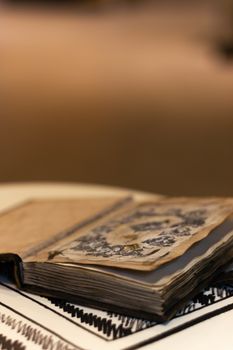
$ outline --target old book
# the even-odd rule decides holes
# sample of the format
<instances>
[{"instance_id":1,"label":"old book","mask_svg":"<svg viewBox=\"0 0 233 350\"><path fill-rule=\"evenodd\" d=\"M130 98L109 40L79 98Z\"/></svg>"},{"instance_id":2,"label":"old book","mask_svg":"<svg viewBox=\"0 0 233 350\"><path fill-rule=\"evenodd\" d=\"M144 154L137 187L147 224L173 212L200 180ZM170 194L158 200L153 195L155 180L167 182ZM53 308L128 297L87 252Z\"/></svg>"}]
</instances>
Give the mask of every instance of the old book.
<instances>
[{"instance_id":1,"label":"old book","mask_svg":"<svg viewBox=\"0 0 233 350\"><path fill-rule=\"evenodd\" d=\"M220 273L224 266L231 261L233 254L233 198L175 198L154 195L138 198L131 196L119 198L94 198L34 200L26 202L0 214L0 258L4 265L12 267L17 285L22 289L42 295L63 298L81 304L159 321L166 320L172 317L182 305Z\"/></svg>"}]
</instances>

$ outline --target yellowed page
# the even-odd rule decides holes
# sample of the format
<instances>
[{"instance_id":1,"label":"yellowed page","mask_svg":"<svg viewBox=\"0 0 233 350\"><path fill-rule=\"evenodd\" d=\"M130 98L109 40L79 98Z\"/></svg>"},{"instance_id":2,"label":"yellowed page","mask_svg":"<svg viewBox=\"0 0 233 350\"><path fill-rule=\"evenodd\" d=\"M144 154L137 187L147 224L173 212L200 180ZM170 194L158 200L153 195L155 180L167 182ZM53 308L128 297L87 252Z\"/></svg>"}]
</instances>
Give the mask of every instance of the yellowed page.
<instances>
[{"instance_id":1,"label":"yellowed page","mask_svg":"<svg viewBox=\"0 0 233 350\"><path fill-rule=\"evenodd\" d=\"M208 235L212 230L223 222L233 211L233 199L200 198L171 198L158 201L160 202L138 204L130 210L128 209L117 215L107 219L103 219L98 225L93 225L80 231L73 235L71 240L62 245L61 242L37 257L39 261L61 262L103 265L140 270L152 270L163 264L172 260L183 254L188 248Z\"/></svg>"},{"instance_id":2,"label":"yellowed page","mask_svg":"<svg viewBox=\"0 0 233 350\"><path fill-rule=\"evenodd\" d=\"M0 254L13 253L18 255L22 258L32 254L53 243L71 234L78 229L81 225L103 216L123 205L127 205L133 199L128 197L116 198L112 197L104 198L55 199L37 200L28 201L10 210L0 214Z\"/></svg>"}]
</instances>

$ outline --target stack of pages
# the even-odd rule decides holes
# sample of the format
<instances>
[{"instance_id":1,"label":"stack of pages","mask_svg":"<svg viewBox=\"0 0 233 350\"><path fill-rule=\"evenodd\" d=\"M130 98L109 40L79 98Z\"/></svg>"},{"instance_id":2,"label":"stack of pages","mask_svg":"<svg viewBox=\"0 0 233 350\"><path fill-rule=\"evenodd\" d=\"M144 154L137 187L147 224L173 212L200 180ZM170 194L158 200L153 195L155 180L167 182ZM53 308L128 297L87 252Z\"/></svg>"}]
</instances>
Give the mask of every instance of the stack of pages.
<instances>
[{"instance_id":1,"label":"stack of pages","mask_svg":"<svg viewBox=\"0 0 233 350\"><path fill-rule=\"evenodd\" d=\"M220 273L233 258L233 198L176 198L154 195L138 200L132 196L121 198L94 198L33 200L0 214L0 258L14 275L17 285L22 289L42 295L62 298L85 305L123 313L134 316L160 321L169 319L194 295L219 275L224 276Z\"/></svg>"}]
</instances>

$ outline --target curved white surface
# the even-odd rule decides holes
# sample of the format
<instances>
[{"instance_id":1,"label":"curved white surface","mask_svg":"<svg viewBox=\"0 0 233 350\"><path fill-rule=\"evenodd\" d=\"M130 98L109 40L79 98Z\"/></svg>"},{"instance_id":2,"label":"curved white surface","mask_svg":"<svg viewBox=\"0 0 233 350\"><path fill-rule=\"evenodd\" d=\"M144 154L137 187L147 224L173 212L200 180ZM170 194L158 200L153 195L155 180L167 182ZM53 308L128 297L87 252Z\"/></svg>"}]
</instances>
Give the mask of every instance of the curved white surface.
<instances>
[{"instance_id":1,"label":"curved white surface","mask_svg":"<svg viewBox=\"0 0 233 350\"><path fill-rule=\"evenodd\" d=\"M35 198L69 198L73 197L74 198L86 196L86 197L111 196L116 196L116 197L132 193L138 198L142 197L145 195L149 196L149 194L142 192L120 188L97 185L85 184L78 184L56 183L14 183L10 184L0 184L0 210L3 210L11 206L19 203L28 199Z\"/></svg>"}]
</instances>

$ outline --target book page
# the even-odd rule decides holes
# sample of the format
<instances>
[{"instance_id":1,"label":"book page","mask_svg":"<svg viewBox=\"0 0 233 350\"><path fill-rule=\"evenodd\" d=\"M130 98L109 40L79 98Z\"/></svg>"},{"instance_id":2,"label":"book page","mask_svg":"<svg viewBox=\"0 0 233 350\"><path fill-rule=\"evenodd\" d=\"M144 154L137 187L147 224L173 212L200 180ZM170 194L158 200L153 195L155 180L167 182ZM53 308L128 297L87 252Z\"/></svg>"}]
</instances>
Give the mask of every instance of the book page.
<instances>
[{"instance_id":1,"label":"book page","mask_svg":"<svg viewBox=\"0 0 233 350\"><path fill-rule=\"evenodd\" d=\"M132 197L124 196L120 198L106 197L96 198L77 198L79 199L70 198L62 199L30 200L23 202L12 208L0 213L0 254L9 253L13 253L18 255L22 258L35 253L48 246L72 234L82 227L107 215L128 204L133 201Z\"/></svg>"},{"instance_id":2,"label":"book page","mask_svg":"<svg viewBox=\"0 0 233 350\"><path fill-rule=\"evenodd\" d=\"M167 262L171 261L180 256L195 243L206 237L210 232L224 221L233 211L233 200L215 199L175 198L161 200L155 203L146 203L137 205L132 209L111 217L111 219L105 220L98 224L80 231L64 244L58 244L34 258L34 261L44 261L64 263L64 262L102 265L139 270L152 270Z\"/></svg>"}]
</instances>

